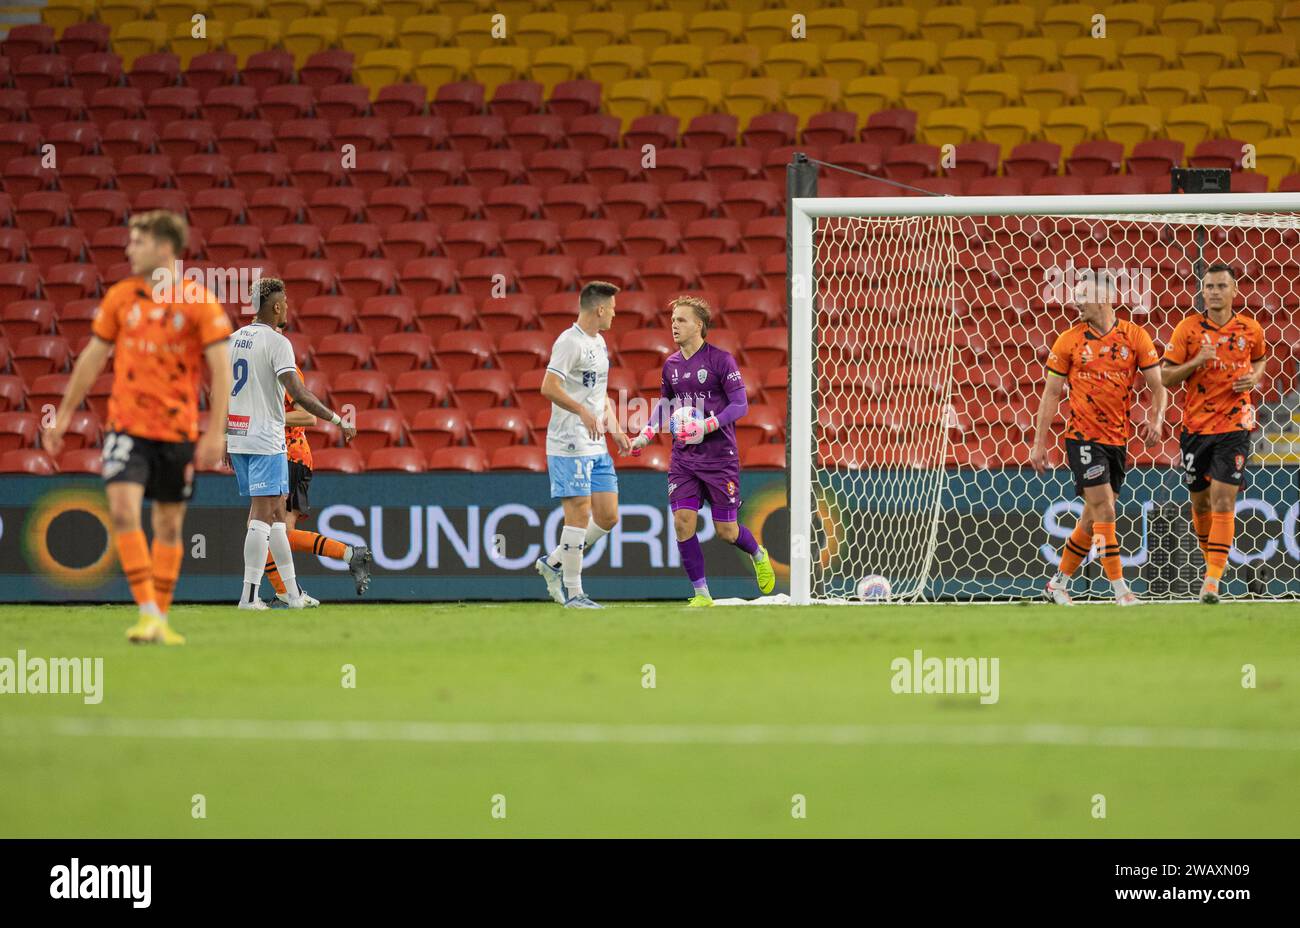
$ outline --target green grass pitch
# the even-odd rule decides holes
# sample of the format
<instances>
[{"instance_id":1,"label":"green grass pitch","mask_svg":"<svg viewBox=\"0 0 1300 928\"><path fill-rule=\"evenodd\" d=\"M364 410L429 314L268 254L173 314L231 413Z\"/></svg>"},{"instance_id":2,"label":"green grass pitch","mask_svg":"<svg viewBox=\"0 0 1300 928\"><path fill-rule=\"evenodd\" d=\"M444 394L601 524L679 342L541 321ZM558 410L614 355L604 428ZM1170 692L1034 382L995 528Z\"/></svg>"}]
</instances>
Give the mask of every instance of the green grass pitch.
<instances>
[{"instance_id":1,"label":"green grass pitch","mask_svg":"<svg viewBox=\"0 0 1300 928\"><path fill-rule=\"evenodd\" d=\"M182 648L132 647L123 638L134 611L125 607L0 607L0 657L103 657L103 700L89 706L77 695L0 694L0 836L298 836L1299 836L1300 827L1300 645L1295 604L1100 606L739 607L690 610L671 604L616 605L600 612L566 611L548 604L387 605L330 603L310 612L241 613L231 607L177 606L171 620L190 640ZM974 695L902 695L891 692L891 662L919 649L927 656L999 658L999 702L982 706ZM1242 687L1246 664L1256 667L1256 686ZM344 665L355 667L355 688L344 687ZM193 817L199 795L207 817Z\"/></svg>"}]
</instances>

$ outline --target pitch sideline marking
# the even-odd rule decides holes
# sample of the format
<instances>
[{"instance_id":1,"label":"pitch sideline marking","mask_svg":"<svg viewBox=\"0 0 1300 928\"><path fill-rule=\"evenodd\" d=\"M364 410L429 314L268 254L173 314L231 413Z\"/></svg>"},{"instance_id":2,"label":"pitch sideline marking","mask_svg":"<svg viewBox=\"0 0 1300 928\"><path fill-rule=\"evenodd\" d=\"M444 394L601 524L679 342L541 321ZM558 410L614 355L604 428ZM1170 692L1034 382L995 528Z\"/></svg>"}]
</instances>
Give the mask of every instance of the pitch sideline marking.
<instances>
[{"instance_id":1,"label":"pitch sideline marking","mask_svg":"<svg viewBox=\"0 0 1300 928\"><path fill-rule=\"evenodd\" d=\"M668 724L660 725L557 723L455 723L380 721L314 721L203 719L198 720L50 717L0 718L0 731L7 735L30 734L111 738L376 742L490 744L584 744L819 745L834 746L897 745L1032 745L1080 747L1216 750L1300 751L1300 732L1136 727L1092 727L1046 723L1015 725L852 725Z\"/></svg>"}]
</instances>

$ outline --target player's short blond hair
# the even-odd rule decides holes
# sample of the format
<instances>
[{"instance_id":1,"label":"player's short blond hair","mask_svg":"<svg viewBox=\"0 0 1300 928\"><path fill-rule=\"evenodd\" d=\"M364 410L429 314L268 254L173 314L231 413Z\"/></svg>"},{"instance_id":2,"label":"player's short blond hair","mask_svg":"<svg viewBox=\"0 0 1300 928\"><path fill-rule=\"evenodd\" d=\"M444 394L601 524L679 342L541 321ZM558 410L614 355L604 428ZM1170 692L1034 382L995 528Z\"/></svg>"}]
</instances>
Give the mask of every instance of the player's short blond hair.
<instances>
[{"instance_id":1,"label":"player's short blond hair","mask_svg":"<svg viewBox=\"0 0 1300 928\"><path fill-rule=\"evenodd\" d=\"M669 306L670 310L674 310L680 306L688 308L693 311L702 327L702 334L707 334L711 321L711 310L708 303L702 298L690 296L679 296L670 302Z\"/></svg>"},{"instance_id":2,"label":"player's short blond hair","mask_svg":"<svg viewBox=\"0 0 1300 928\"><path fill-rule=\"evenodd\" d=\"M184 218L175 212L159 209L133 215L130 219L128 225L130 229L136 229L158 241L168 242L173 245L174 253L178 258L184 251L188 237L188 227Z\"/></svg>"}]
</instances>

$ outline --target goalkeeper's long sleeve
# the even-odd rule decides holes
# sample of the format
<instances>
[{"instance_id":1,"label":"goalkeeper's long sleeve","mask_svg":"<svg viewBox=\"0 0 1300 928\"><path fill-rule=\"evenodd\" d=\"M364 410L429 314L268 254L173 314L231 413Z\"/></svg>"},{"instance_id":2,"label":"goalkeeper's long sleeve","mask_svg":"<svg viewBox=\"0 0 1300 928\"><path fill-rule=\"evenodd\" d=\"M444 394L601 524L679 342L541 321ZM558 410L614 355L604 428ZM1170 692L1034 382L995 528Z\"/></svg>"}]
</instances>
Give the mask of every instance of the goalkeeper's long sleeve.
<instances>
[{"instance_id":1,"label":"goalkeeper's long sleeve","mask_svg":"<svg viewBox=\"0 0 1300 928\"><path fill-rule=\"evenodd\" d=\"M736 421L748 412L748 404L744 384L738 384L725 390L730 404L719 412L716 417L719 427L727 425Z\"/></svg>"}]
</instances>

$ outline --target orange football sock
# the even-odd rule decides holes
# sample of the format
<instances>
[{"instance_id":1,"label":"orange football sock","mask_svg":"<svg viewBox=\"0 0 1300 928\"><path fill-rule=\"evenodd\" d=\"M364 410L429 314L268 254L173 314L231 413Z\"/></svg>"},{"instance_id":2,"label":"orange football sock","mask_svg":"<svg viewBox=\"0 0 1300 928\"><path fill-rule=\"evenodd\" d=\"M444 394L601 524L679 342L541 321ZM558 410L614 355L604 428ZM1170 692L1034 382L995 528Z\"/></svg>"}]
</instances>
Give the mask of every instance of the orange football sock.
<instances>
[{"instance_id":1,"label":"orange football sock","mask_svg":"<svg viewBox=\"0 0 1300 928\"><path fill-rule=\"evenodd\" d=\"M1234 535L1235 525L1235 515L1231 512L1212 512L1211 523L1207 544L1207 558L1206 577L1218 582L1226 566Z\"/></svg>"},{"instance_id":2,"label":"orange football sock","mask_svg":"<svg viewBox=\"0 0 1300 928\"><path fill-rule=\"evenodd\" d=\"M166 614L169 610L183 561L183 548L179 545L165 545L155 539L152 545L153 584L157 604L160 612Z\"/></svg>"},{"instance_id":3,"label":"orange football sock","mask_svg":"<svg viewBox=\"0 0 1300 928\"><path fill-rule=\"evenodd\" d=\"M1208 565L1208 550L1207 546L1209 534L1211 527L1211 519L1212 513L1208 511L1202 512L1194 511L1192 517L1194 528L1198 539L1198 543L1202 554Z\"/></svg>"},{"instance_id":4,"label":"orange football sock","mask_svg":"<svg viewBox=\"0 0 1300 928\"><path fill-rule=\"evenodd\" d=\"M1102 550L1101 559L1104 572L1109 580L1116 581L1123 579L1120 552L1117 540L1116 527L1115 522L1095 522L1094 527L1094 534L1100 536L1102 540Z\"/></svg>"},{"instance_id":5,"label":"orange football sock","mask_svg":"<svg viewBox=\"0 0 1300 928\"><path fill-rule=\"evenodd\" d=\"M265 569L265 575L275 590L277 594L285 594L286 588L281 578L273 557L268 553Z\"/></svg>"},{"instance_id":6,"label":"orange football sock","mask_svg":"<svg viewBox=\"0 0 1300 928\"><path fill-rule=\"evenodd\" d=\"M342 560L345 555L347 546L340 542L313 532L304 531L296 529L288 532L291 547L293 551L317 554L334 559Z\"/></svg>"},{"instance_id":7,"label":"orange football sock","mask_svg":"<svg viewBox=\"0 0 1300 928\"><path fill-rule=\"evenodd\" d=\"M1081 522L1076 524L1075 529L1067 541L1062 553L1059 571L1066 576L1072 576L1080 564L1087 556L1091 547L1092 537L1090 533L1083 531Z\"/></svg>"},{"instance_id":8,"label":"orange football sock","mask_svg":"<svg viewBox=\"0 0 1300 928\"><path fill-rule=\"evenodd\" d=\"M116 535L116 547L121 564L130 586L133 597L141 608L150 607L157 608L157 604L153 578L153 569L143 529L138 529Z\"/></svg>"}]
</instances>

